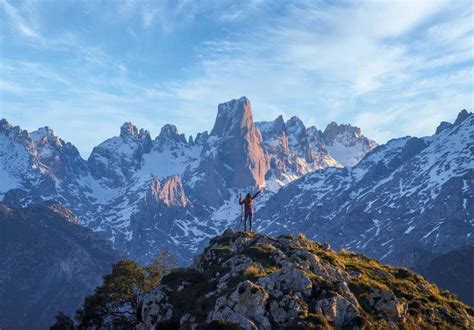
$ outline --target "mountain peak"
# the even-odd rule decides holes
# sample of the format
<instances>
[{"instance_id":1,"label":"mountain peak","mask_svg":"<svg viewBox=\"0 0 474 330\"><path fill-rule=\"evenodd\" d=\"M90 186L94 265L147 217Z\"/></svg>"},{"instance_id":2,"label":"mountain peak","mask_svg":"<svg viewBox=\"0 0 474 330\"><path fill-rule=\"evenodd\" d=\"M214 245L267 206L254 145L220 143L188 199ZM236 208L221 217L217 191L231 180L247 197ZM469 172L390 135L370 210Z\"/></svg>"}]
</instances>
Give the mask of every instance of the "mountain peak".
<instances>
[{"instance_id":1,"label":"mountain peak","mask_svg":"<svg viewBox=\"0 0 474 330\"><path fill-rule=\"evenodd\" d=\"M221 146L220 155L225 164L220 164L219 166L227 165L222 172L225 173L225 177L230 186L237 187L262 186L265 180L265 173L267 169L267 160L266 155L262 147L262 138L260 132L254 125L251 105L249 100L245 96L237 99L218 105L218 113L214 127L210 136L224 137Z\"/></svg>"},{"instance_id":2,"label":"mountain peak","mask_svg":"<svg viewBox=\"0 0 474 330\"><path fill-rule=\"evenodd\" d=\"M303 121L297 116L293 116L287 121L287 125L299 125L303 124L304 125Z\"/></svg>"},{"instance_id":3,"label":"mountain peak","mask_svg":"<svg viewBox=\"0 0 474 330\"><path fill-rule=\"evenodd\" d=\"M179 136L177 127L173 124L165 124L161 129L159 136L162 137L172 137Z\"/></svg>"},{"instance_id":4,"label":"mountain peak","mask_svg":"<svg viewBox=\"0 0 474 330\"><path fill-rule=\"evenodd\" d=\"M194 138L194 143L198 145L203 145L207 140L209 136L208 130L203 132L198 132L195 139Z\"/></svg>"},{"instance_id":5,"label":"mountain peak","mask_svg":"<svg viewBox=\"0 0 474 330\"><path fill-rule=\"evenodd\" d=\"M273 127L274 131L279 133L280 134L287 129L286 128L286 127L284 119L282 115L280 115L274 120L273 125Z\"/></svg>"},{"instance_id":6,"label":"mountain peak","mask_svg":"<svg viewBox=\"0 0 474 330\"><path fill-rule=\"evenodd\" d=\"M62 144L59 138L55 135L53 130L49 127L48 126L44 126L30 133L30 135L32 139L35 143L37 143L44 140L46 142L54 142L59 145L61 145Z\"/></svg>"},{"instance_id":7,"label":"mountain peak","mask_svg":"<svg viewBox=\"0 0 474 330\"><path fill-rule=\"evenodd\" d=\"M270 121L256 122L255 125L260 131L262 135L262 137L267 138L271 136L272 137L276 135L280 137L282 133L286 131L286 128L284 119L282 115L279 115L274 121Z\"/></svg>"},{"instance_id":8,"label":"mountain peak","mask_svg":"<svg viewBox=\"0 0 474 330\"><path fill-rule=\"evenodd\" d=\"M12 126L6 119L2 118L0 121L0 130L5 130L11 128Z\"/></svg>"},{"instance_id":9,"label":"mountain peak","mask_svg":"<svg viewBox=\"0 0 474 330\"><path fill-rule=\"evenodd\" d=\"M178 130L176 126L172 124L165 124L161 129L159 136L160 139L166 139L170 140L179 141L186 143L186 139L184 135L185 134L179 134Z\"/></svg>"},{"instance_id":10,"label":"mountain peak","mask_svg":"<svg viewBox=\"0 0 474 330\"><path fill-rule=\"evenodd\" d=\"M442 132L447 129L460 124L461 123L471 115L472 115L472 112L468 112L465 108L458 113L456 120L452 123L444 121L441 122L437 128L435 134L438 134Z\"/></svg>"},{"instance_id":11,"label":"mountain peak","mask_svg":"<svg viewBox=\"0 0 474 330\"><path fill-rule=\"evenodd\" d=\"M330 122L332 123L328 124L324 132L325 137L332 139L337 135L343 134L346 133L357 138L361 136L361 130L359 127L355 127L349 124L338 124L335 122Z\"/></svg>"},{"instance_id":12,"label":"mountain peak","mask_svg":"<svg viewBox=\"0 0 474 330\"><path fill-rule=\"evenodd\" d=\"M151 144L151 138L149 133L148 130L142 129L144 128L139 129L134 125L130 122L125 122L121 127L120 132L120 136L121 138L128 137L128 136L137 138L140 141L144 141L147 146L145 147L148 148Z\"/></svg>"},{"instance_id":13,"label":"mountain peak","mask_svg":"<svg viewBox=\"0 0 474 330\"><path fill-rule=\"evenodd\" d=\"M249 129L253 127L253 117L250 100L244 96L239 99L235 99L218 105L218 112L214 127L211 132L211 135L220 136L225 136L228 134L245 127Z\"/></svg>"},{"instance_id":14,"label":"mountain peak","mask_svg":"<svg viewBox=\"0 0 474 330\"><path fill-rule=\"evenodd\" d=\"M469 112L465 109L464 109L460 111L454 123L454 125L458 125L459 124L471 115L472 115L472 112Z\"/></svg>"},{"instance_id":15,"label":"mountain peak","mask_svg":"<svg viewBox=\"0 0 474 330\"><path fill-rule=\"evenodd\" d=\"M121 126L120 131L120 136L122 137L130 135L134 135L132 136L138 135L138 131L137 127L130 122L126 122Z\"/></svg>"},{"instance_id":16,"label":"mountain peak","mask_svg":"<svg viewBox=\"0 0 474 330\"><path fill-rule=\"evenodd\" d=\"M295 146L300 145L301 141L304 137L306 133L306 129L304 124L302 120L298 117L297 116L293 116L287 121L285 125L286 127L286 132L288 136L288 143L291 145Z\"/></svg>"},{"instance_id":17,"label":"mountain peak","mask_svg":"<svg viewBox=\"0 0 474 330\"><path fill-rule=\"evenodd\" d=\"M28 139L28 133L26 130L22 130L19 126L14 126L9 123L6 119L1 119L0 122L0 132L9 132L13 134L14 135L21 135L23 139Z\"/></svg>"},{"instance_id":18,"label":"mountain peak","mask_svg":"<svg viewBox=\"0 0 474 330\"><path fill-rule=\"evenodd\" d=\"M453 126L454 125L450 123L445 121L442 121L437 128L435 134L438 134L447 129Z\"/></svg>"}]
</instances>

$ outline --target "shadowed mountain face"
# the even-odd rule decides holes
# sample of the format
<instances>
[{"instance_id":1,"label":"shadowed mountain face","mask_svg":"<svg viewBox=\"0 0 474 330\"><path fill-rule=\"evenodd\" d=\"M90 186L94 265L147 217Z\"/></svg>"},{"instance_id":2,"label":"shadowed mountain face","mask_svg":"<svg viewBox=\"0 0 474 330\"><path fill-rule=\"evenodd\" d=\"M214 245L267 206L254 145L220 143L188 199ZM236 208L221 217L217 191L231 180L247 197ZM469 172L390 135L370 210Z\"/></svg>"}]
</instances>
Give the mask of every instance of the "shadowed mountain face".
<instances>
[{"instance_id":1,"label":"shadowed mountain face","mask_svg":"<svg viewBox=\"0 0 474 330\"><path fill-rule=\"evenodd\" d=\"M0 201L13 207L21 207L49 200L58 201L73 211L79 217L81 224L97 232L112 242L113 247L141 262L149 262L162 248L178 252L181 263L190 262L194 254L203 247L208 239L230 226L240 212L236 200L240 193L254 192L263 185L267 190L257 202L257 206L282 186L314 170L344 164L331 156L323 133L314 127L307 128L296 116L285 122L281 116L273 122L254 123L251 103L245 96L219 105L216 120L211 133L203 132L188 140L171 124L165 125L154 140L146 130L139 129L129 122L121 126L119 136L110 138L95 147L87 161L82 159L74 146L61 140L48 127L29 133L2 120L0 126ZM346 150L348 156L353 144L363 152L349 157L354 162L376 145L358 133L342 128L332 135L338 150Z\"/></svg>"},{"instance_id":2,"label":"shadowed mountain face","mask_svg":"<svg viewBox=\"0 0 474 330\"><path fill-rule=\"evenodd\" d=\"M237 233L227 230L222 235L212 238L209 244L190 267L177 269L165 276L154 290L139 297L138 308L131 311L124 306L134 306L126 300L95 323L105 328L113 328L126 322L132 327L143 329L165 328L258 329L322 329L397 328L410 327L416 329L432 327L469 329L473 327L474 309L460 302L448 292L441 291L421 276L406 269L383 265L373 259L345 250L337 253L301 235L297 237L289 234L273 237L250 233Z\"/></svg>"},{"instance_id":3,"label":"shadowed mountain face","mask_svg":"<svg viewBox=\"0 0 474 330\"><path fill-rule=\"evenodd\" d=\"M453 251L437 256L421 269L421 272L431 281L435 283L440 287L456 293L459 299L468 303L472 306L474 303L474 276L471 275L474 268L474 246L468 246L468 247L458 250Z\"/></svg>"},{"instance_id":4,"label":"shadowed mountain face","mask_svg":"<svg viewBox=\"0 0 474 330\"><path fill-rule=\"evenodd\" d=\"M11 209L0 203L0 329L46 329L52 322L57 311L72 313L77 309L86 295L93 291L97 285L101 283L102 276L110 272L112 263L118 259L117 253L112 250L110 243L86 228L80 227L78 218L69 210L58 204L48 204L20 209Z\"/></svg>"}]
</instances>

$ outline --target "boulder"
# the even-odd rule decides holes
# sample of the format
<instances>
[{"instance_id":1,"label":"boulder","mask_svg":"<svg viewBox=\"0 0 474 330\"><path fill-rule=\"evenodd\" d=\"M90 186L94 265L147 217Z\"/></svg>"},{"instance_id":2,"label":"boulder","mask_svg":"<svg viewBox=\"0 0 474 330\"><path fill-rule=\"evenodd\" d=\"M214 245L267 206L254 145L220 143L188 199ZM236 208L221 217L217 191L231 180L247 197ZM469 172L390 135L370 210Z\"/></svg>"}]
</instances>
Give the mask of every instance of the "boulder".
<instances>
[{"instance_id":1,"label":"boulder","mask_svg":"<svg viewBox=\"0 0 474 330\"><path fill-rule=\"evenodd\" d=\"M355 306L349 301L345 298L338 294L332 297L323 299L317 301L314 307L316 311L324 315L329 317L330 320L334 322L334 325L338 328L349 326L353 324L360 314L356 306Z\"/></svg>"},{"instance_id":2,"label":"boulder","mask_svg":"<svg viewBox=\"0 0 474 330\"><path fill-rule=\"evenodd\" d=\"M209 312L208 321L209 322L222 319L234 322L238 324L245 329L271 329L271 326L267 316L265 306L269 297L268 293L264 289L250 281L246 280L238 284L235 290L228 295L222 296L217 299L213 311Z\"/></svg>"}]
</instances>

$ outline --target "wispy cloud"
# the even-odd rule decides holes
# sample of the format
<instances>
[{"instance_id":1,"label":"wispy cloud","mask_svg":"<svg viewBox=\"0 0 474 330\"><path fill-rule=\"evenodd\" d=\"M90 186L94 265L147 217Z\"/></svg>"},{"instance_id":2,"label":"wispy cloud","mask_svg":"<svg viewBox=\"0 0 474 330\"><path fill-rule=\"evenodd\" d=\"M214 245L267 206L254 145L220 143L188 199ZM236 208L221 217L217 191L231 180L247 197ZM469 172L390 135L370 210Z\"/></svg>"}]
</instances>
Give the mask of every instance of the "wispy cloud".
<instances>
[{"instance_id":1,"label":"wispy cloud","mask_svg":"<svg viewBox=\"0 0 474 330\"><path fill-rule=\"evenodd\" d=\"M0 71L1 115L18 120L26 125L45 124L68 128L58 132L79 146L85 155L106 136L117 134L121 121L130 120L157 134L161 125L171 121L188 134L212 128L218 103L245 95L252 100L255 120L271 120L281 113L287 117L297 115L310 124L322 128L330 121L349 122L360 125L366 135L383 142L392 137L408 134L423 135L430 133L440 120L452 120L456 112L473 104L473 7L470 1L447 2L443 1L347 2L334 3L308 1L288 2L252 1L159 1L81 2L49 7L44 2L28 11L26 4L0 0L0 5L9 24L1 25L24 38L5 35L3 50ZM105 128L92 134L87 125ZM33 15L50 15L36 19ZM39 110L43 115L34 117Z\"/></svg>"},{"instance_id":2,"label":"wispy cloud","mask_svg":"<svg viewBox=\"0 0 474 330\"><path fill-rule=\"evenodd\" d=\"M287 8L287 15L260 26L205 43L199 50L201 65L199 72L189 79L173 85L174 92L188 103L200 104L204 100L216 101L214 90L219 89L219 95L240 94L250 94L257 108L264 113L273 105L279 105L288 113L297 113L320 124L334 119L364 123L362 112L368 117L377 118L381 112L384 119L376 129L371 125L361 126L367 133L382 142L398 134L425 134L429 131L397 125L397 114L406 113L406 121L419 122L418 115L424 108L433 106L433 102L444 103L445 89L458 91L457 99L469 101L473 91L472 69L457 70L455 66L473 62L472 24L472 9L466 1L455 6L446 2L369 2L352 6L321 6L317 4ZM453 106L430 118L450 120L459 109L452 101ZM422 109L416 112L413 103ZM396 105L400 111L389 110ZM389 120L390 125L382 125ZM395 129L387 129L391 124ZM394 115L386 115L388 111Z\"/></svg>"},{"instance_id":3,"label":"wispy cloud","mask_svg":"<svg viewBox=\"0 0 474 330\"><path fill-rule=\"evenodd\" d=\"M41 37L38 32L34 30L22 16L15 7L14 7L6 0L1 0L0 3L12 25L19 33L28 38L41 39Z\"/></svg>"}]
</instances>

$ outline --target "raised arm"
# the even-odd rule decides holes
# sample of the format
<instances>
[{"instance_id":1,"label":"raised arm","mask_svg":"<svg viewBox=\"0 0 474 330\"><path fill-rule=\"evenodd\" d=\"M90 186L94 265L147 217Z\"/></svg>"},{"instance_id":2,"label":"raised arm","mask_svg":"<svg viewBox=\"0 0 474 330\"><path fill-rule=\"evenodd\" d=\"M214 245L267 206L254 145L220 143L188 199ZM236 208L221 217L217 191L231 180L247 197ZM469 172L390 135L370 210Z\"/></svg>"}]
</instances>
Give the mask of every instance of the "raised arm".
<instances>
[{"instance_id":1,"label":"raised arm","mask_svg":"<svg viewBox=\"0 0 474 330\"><path fill-rule=\"evenodd\" d=\"M254 199L261 193L261 190L260 190L251 198Z\"/></svg>"}]
</instances>

